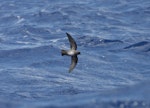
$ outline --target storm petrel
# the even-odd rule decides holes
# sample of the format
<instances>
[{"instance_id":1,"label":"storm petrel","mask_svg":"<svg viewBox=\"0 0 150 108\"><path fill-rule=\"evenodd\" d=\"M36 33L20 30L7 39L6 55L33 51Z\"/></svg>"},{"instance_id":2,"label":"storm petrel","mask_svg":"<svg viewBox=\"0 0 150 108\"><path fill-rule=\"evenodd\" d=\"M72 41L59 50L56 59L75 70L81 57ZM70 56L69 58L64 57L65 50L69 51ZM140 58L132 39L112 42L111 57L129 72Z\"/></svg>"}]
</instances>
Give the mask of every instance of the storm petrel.
<instances>
[{"instance_id":1,"label":"storm petrel","mask_svg":"<svg viewBox=\"0 0 150 108\"><path fill-rule=\"evenodd\" d=\"M77 55L81 53L78 51L77 50L77 45L75 41L69 33L66 33L69 41L70 43L70 50L61 50L62 57L64 55L72 56L71 57L71 64L69 70L70 73L74 68L76 65L78 61L78 59Z\"/></svg>"}]
</instances>

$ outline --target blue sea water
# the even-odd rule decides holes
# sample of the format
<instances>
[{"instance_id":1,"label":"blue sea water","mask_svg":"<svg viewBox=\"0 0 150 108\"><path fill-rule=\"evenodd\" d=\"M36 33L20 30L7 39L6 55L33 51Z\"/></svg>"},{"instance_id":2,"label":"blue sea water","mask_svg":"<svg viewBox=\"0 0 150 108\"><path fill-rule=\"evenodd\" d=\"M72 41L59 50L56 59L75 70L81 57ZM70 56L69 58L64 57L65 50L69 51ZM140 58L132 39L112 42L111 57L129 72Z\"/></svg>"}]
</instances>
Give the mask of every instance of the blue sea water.
<instances>
[{"instance_id":1,"label":"blue sea water","mask_svg":"<svg viewBox=\"0 0 150 108\"><path fill-rule=\"evenodd\" d=\"M0 108L32 108L71 107L78 108L76 107L89 108L150 108L150 26L150 0L77 0L0 0ZM71 62L70 57L64 56L62 57L60 53L61 49L69 49L70 45L66 36L66 32L70 33L76 41L78 46L78 50L82 52L79 56L78 64L72 73L67 73Z\"/></svg>"}]
</instances>

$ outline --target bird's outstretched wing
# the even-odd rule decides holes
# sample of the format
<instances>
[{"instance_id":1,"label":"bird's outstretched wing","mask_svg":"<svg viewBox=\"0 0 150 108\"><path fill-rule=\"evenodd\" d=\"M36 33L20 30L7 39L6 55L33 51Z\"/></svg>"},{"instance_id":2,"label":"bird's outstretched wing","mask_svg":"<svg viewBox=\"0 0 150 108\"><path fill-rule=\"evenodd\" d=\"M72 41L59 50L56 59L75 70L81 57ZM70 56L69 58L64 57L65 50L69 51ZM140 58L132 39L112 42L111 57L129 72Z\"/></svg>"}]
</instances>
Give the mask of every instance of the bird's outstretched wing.
<instances>
[{"instance_id":1,"label":"bird's outstretched wing","mask_svg":"<svg viewBox=\"0 0 150 108\"><path fill-rule=\"evenodd\" d=\"M76 54L75 56L71 56L71 63L69 71L70 72L73 70L76 65L78 61L78 58Z\"/></svg>"},{"instance_id":2,"label":"bird's outstretched wing","mask_svg":"<svg viewBox=\"0 0 150 108\"><path fill-rule=\"evenodd\" d=\"M77 48L77 45L75 41L70 34L66 33L68 37L68 39L70 43L70 48L74 50L78 49Z\"/></svg>"}]
</instances>

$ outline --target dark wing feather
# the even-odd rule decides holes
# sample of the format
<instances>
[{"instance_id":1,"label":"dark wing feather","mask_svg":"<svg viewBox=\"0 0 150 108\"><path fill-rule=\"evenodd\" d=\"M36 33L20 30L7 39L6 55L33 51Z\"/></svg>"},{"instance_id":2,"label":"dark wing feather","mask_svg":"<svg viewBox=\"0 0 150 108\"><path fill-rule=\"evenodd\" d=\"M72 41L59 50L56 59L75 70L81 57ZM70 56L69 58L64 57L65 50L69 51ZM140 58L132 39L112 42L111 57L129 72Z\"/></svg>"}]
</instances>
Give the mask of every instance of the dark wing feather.
<instances>
[{"instance_id":1,"label":"dark wing feather","mask_svg":"<svg viewBox=\"0 0 150 108\"><path fill-rule=\"evenodd\" d=\"M70 48L74 50L78 49L77 48L77 45L75 41L70 34L66 33L68 37L70 44Z\"/></svg>"},{"instance_id":2,"label":"dark wing feather","mask_svg":"<svg viewBox=\"0 0 150 108\"><path fill-rule=\"evenodd\" d=\"M77 55L73 56L71 58L71 63L69 71L70 72L74 69L78 61L78 59Z\"/></svg>"}]
</instances>

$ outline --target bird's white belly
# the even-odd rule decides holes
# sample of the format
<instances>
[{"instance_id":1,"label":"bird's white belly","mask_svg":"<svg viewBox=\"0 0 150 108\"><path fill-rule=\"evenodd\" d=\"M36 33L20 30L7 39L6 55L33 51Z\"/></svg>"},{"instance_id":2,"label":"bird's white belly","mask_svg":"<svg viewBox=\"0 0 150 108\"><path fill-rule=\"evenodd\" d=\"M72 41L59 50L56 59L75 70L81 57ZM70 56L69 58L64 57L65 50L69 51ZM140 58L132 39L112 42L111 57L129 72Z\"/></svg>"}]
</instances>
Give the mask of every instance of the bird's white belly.
<instances>
[{"instance_id":1,"label":"bird's white belly","mask_svg":"<svg viewBox=\"0 0 150 108\"><path fill-rule=\"evenodd\" d=\"M68 52L68 55L72 56L76 53L75 52L71 50L71 51Z\"/></svg>"}]
</instances>

